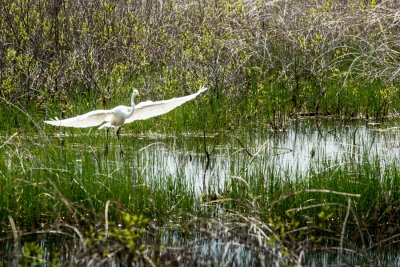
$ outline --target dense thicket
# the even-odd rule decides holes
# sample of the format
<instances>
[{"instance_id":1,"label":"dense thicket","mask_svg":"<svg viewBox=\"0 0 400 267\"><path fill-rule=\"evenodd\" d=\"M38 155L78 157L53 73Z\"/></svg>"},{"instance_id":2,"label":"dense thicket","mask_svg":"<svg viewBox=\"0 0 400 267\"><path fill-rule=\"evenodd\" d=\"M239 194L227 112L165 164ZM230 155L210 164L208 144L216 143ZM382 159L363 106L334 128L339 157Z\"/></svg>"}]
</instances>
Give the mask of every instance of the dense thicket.
<instances>
[{"instance_id":1,"label":"dense thicket","mask_svg":"<svg viewBox=\"0 0 400 267\"><path fill-rule=\"evenodd\" d=\"M85 96L94 103L102 99L105 103L109 97L130 90L131 86L142 87L146 94L162 97L192 92L204 83L210 87L210 101L216 101L233 114L267 114L270 119L278 114L291 114L299 112L313 112L329 114L380 116L394 112L393 108L400 102L398 96L400 72L400 3L396 1L341 1L325 0L303 1L264 1L246 0L214 1L166 0L162 1L144 0L135 1L93 0L1 0L0 5L0 97L23 107L52 108L52 103L61 103L65 112L71 109L74 95Z\"/></svg>"}]
</instances>

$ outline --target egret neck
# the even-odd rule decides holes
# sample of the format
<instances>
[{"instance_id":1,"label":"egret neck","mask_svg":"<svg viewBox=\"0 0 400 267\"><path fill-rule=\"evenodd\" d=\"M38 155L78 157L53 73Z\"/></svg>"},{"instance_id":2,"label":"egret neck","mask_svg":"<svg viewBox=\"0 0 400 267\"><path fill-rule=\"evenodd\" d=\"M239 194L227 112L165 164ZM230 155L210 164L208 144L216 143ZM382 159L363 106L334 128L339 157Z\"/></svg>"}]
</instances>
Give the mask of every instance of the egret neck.
<instances>
[{"instance_id":1,"label":"egret neck","mask_svg":"<svg viewBox=\"0 0 400 267\"><path fill-rule=\"evenodd\" d=\"M131 110L127 113L126 118L128 118L133 115L135 107L135 103L134 100L135 94L139 95L138 91L136 89L132 92L131 99Z\"/></svg>"}]
</instances>

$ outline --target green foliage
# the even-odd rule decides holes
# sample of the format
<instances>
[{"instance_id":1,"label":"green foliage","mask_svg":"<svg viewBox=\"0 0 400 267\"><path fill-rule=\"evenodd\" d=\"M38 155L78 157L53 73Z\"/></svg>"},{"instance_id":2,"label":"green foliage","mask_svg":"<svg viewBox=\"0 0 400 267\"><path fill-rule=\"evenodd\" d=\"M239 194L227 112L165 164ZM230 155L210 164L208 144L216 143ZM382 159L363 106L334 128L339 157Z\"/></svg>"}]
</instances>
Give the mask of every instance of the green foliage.
<instances>
[{"instance_id":1,"label":"green foliage","mask_svg":"<svg viewBox=\"0 0 400 267\"><path fill-rule=\"evenodd\" d=\"M123 262L128 265L133 263L148 264L161 263L161 259L159 258L159 254L154 254L154 252L158 252L165 248L158 237L148 238L148 234L156 234L154 233L149 233L149 229L153 230L149 224L149 220L142 215L132 215L126 212L120 212L121 218L120 224L115 221L108 222L108 224L95 227L91 225L85 235L85 244L90 251L89 255L93 255L97 254L104 258L112 259L117 262ZM86 255L89 252L85 251Z\"/></svg>"},{"instance_id":2,"label":"green foliage","mask_svg":"<svg viewBox=\"0 0 400 267\"><path fill-rule=\"evenodd\" d=\"M389 3L361 2L314 1L306 4L293 2L289 9L281 3L270 4L260 1L245 2L241 0L186 4L168 0L155 4L150 10L142 3L90 0L85 6L74 0L61 2L4 0L2 4L0 26L1 39L0 44L0 96L26 110L41 111L40 115L64 117L85 109L85 104L90 103L90 108L99 108L100 103L107 107L109 99L124 97L133 86L140 87L149 98L178 96L192 92L204 84L210 88L205 106L213 106L203 111L213 114L207 124L210 129L217 129L226 124L234 125L252 118L267 120L278 127L284 117L298 113L335 114L342 116L373 116L380 117L392 112L399 103L398 93L397 48L398 29L391 26L397 15L397 9ZM7 106L3 99L0 105L4 110ZM370 20L372 12L378 19ZM359 27L349 27L349 25L364 25Z\"/></svg>"},{"instance_id":3,"label":"green foliage","mask_svg":"<svg viewBox=\"0 0 400 267\"><path fill-rule=\"evenodd\" d=\"M62 264L59 253L53 253L50 255L46 255L47 254L43 248L43 247L34 242L23 242L23 245L21 259L12 263L8 261L0 261L0 267L13 265L18 264L18 266L27 266L34 267L38 266L47 265L56 267L58 266L62 266ZM52 258L49 262L48 258L49 256ZM14 257L18 257L16 254Z\"/></svg>"},{"instance_id":4,"label":"green foliage","mask_svg":"<svg viewBox=\"0 0 400 267\"><path fill-rule=\"evenodd\" d=\"M125 229L115 228L110 231L110 236L115 238L121 242L127 244L130 250L136 253L143 251L145 249L145 245L140 245L138 248L135 244L135 240L142 238L148 219L143 218L143 216L139 216L131 215L124 213L122 218L125 225Z\"/></svg>"},{"instance_id":5,"label":"green foliage","mask_svg":"<svg viewBox=\"0 0 400 267\"><path fill-rule=\"evenodd\" d=\"M26 266L36 266L45 263L45 261L43 258L43 252L44 254L43 248L34 243L25 242L23 248L24 263L22 263Z\"/></svg>"}]
</instances>

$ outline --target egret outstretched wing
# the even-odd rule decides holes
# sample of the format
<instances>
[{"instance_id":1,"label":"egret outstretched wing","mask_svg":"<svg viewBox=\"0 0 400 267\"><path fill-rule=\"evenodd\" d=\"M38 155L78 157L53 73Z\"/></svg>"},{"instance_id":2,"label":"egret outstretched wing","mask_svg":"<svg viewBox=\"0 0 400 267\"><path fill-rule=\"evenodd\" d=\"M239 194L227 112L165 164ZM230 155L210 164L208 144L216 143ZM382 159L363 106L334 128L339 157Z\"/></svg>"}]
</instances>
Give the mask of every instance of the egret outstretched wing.
<instances>
[{"instance_id":1,"label":"egret outstretched wing","mask_svg":"<svg viewBox=\"0 0 400 267\"><path fill-rule=\"evenodd\" d=\"M45 122L45 123L56 126L71 127L80 128L97 126L101 124L106 121L108 121L111 119L113 112L110 110L96 110L74 117L62 120L43 121Z\"/></svg>"},{"instance_id":2,"label":"egret outstretched wing","mask_svg":"<svg viewBox=\"0 0 400 267\"><path fill-rule=\"evenodd\" d=\"M133 122L135 120L144 120L156 116L164 114L183 104L188 101L193 99L203 92L207 90L205 87L201 87L198 92L187 96L154 102L152 101L146 101L135 105L134 100L135 95L139 95L139 93L136 89L132 91L131 102L131 107L121 105L109 110L97 110L89 112L88 113L71 118L60 120L44 121L45 123L56 126L71 127L81 128L97 126L101 125L100 129L104 127L120 127L127 123Z\"/></svg>"},{"instance_id":3,"label":"egret outstretched wing","mask_svg":"<svg viewBox=\"0 0 400 267\"><path fill-rule=\"evenodd\" d=\"M154 101L148 101L142 102L136 105L133 114L125 120L125 123L129 123L138 120L144 120L153 117L161 115L167 113L177 107L192 99L196 98L198 95L207 90L207 88L203 87L199 89L199 91L193 94L181 97L158 101L152 102Z\"/></svg>"}]
</instances>

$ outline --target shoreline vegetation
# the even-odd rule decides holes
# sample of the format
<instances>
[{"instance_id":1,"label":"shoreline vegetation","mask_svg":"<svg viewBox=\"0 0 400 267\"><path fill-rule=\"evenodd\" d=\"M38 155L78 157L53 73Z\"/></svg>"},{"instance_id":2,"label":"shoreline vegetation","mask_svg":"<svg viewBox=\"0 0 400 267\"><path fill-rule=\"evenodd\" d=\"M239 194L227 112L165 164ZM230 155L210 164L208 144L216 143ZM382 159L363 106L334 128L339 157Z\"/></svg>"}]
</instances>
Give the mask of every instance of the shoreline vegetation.
<instances>
[{"instance_id":1,"label":"shoreline vegetation","mask_svg":"<svg viewBox=\"0 0 400 267\"><path fill-rule=\"evenodd\" d=\"M285 116L300 114L333 115L343 118L356 117L375 118L379 119L389 114L398 114L399 98L400 57L398 3L394 1L193 1L126 1L90 0L84 5L78 1L17 1L5 0L1 3L0 38L0 92L3 120L9 116L27 119L6 110L14 110L13 104L35 115L36 119L52 117L66 118L90 109L114 106L123 102L131 92L133 87L138 87L146 97L156 100L194 92L202 85L209 87L208 97L203 100L206 105L203 117L210 116L210 128L217 129L224 123L260 119L270 122L278 127ZM19 124L15 122L8 122L12 128Z\"/></svg>"},{"instance_id":2,"label":"shoreline vegetation","mask_svg":"<svg viewBox=\"0 0 400 267\"><path fill-rule=\"evenodd\" d=\"M311 265L312 260L337 264L383 264L374 255L389 253L388 262L397 263L400 226L400 181L399 162L380 153L371 158L371 144L356 140L360 126L376 130L378 139L388 129L393 129L391 153L397 153L399 136L396 130L398 124L400 76L400 5L395 1L235 1L144 1L76 0L48 1L2 0L0 7L0 265L94 266L115 264L141 266L165 264L176 265ZM105 135L95 129L64 129L45 127L42 120L71 117L91 110L125 104L135 86L147 100L166 99L195 92L203 85L210 88L205 94L164 116L124 126L121 142L126 153L121 157L116 141L110 138L110 154L104 155ZM332 158L325 156L325 147L315 146L306 157L312 159L305 174L290 166L281 166L274 161L281 151L273 146L270 150L246 138L256 131L283 135L294 128L300 131L309 123L321 138L331 135L344 138L343 152ZM198 181L188 181L183 164L173 176L167 173L168 164L182 161L201 168ZM224 157L230 165L229 178L223 179L214 170L216 157ZM158 155L165 148L170 154Z\"/></svg>"}]
</instances>

